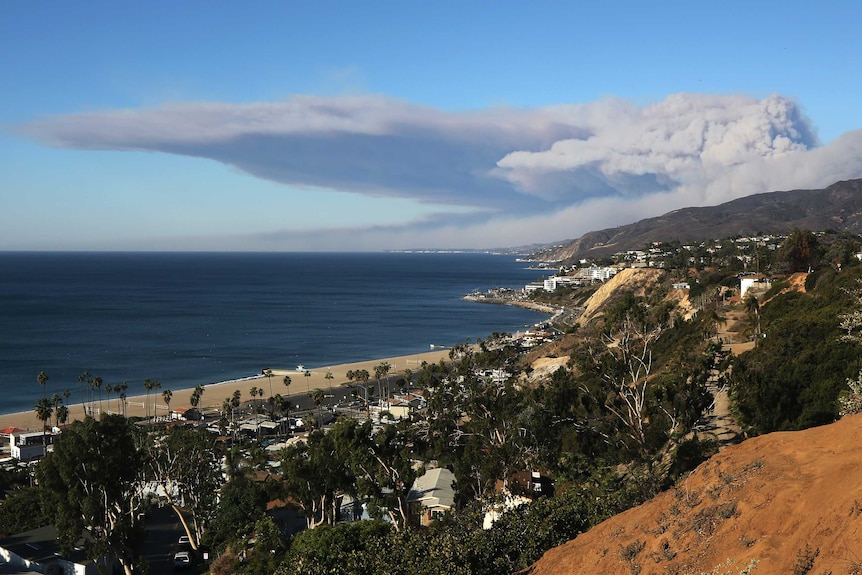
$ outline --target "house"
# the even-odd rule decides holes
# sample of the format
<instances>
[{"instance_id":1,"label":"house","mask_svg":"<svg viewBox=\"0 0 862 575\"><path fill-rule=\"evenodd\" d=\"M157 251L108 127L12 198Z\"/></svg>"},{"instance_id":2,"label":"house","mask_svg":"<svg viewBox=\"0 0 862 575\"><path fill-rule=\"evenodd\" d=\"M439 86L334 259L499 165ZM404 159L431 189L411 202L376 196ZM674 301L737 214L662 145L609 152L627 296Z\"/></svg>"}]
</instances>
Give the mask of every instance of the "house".
<instances>
[{"instance_id":1,"label":"house","mask_svg":"<svg viewBox=\"0 0 862 575\"><path fill-rule=\"evenodd\" d=\"M40 458L45 455L45 446L53 444L54 436L49 432L26 432L21 431L10 433L10 455L14 458L20 461L28 461Z\"/></svg>"},{"instance_id":2,"label":"house","mask_svg":"<svg viewBox=\"0 0 862 575\"><path fill-rule=\"evenodd\" d=\"M754 274L746 276L740 277L740 298L743 299L748 291L757 291L758 293L762 293L770 288L772 284L772 280L761 275Z\"/></svg>"},{"instance_id":3,"label":"house","mask_svg":"<svg viewBox=\"0 0 862 575\"><path fill-rule=\"evenodd\" d=\"M444 468L427 469L425 474L417 478L407 496L407 501L411 508L418 508L419 512L418 517L419 523L424 526L430 525L433 521L450 512L454 509L455 493L454 487L455 477L452 472Z\"/></svg>"},{"instance_id":4,"label":"house","mask_svg":"<svg viewBox=\"0 0 862 575\"><path fill-rule=\"evenodd\" d=\"M494 490L500 495L494 502L486 506L483 524L483 529L487 530L506 512L531 503L541 497L551 497L554 493L554 484L552 479L537 472L523 470L515 473L509 478L508 485L499 480Z\"/></svg>"},{"instance_id":5,"label":"house","mask_svg":"<svg viewBox=\"0 0 862 575\"><path fill-rule=\"evenodd\" d=\"M57 529L53 526L46 526L0 539L0 569L5 568L10 570L0 572L21 573L33 572L51 575L96 575L100 572L99 567L95 562L86 558L82 546L77 546L72 556L62 557L57 538ZM100 561L102 567L109 567L105 563Z\"/></svg>"}]
</instances>

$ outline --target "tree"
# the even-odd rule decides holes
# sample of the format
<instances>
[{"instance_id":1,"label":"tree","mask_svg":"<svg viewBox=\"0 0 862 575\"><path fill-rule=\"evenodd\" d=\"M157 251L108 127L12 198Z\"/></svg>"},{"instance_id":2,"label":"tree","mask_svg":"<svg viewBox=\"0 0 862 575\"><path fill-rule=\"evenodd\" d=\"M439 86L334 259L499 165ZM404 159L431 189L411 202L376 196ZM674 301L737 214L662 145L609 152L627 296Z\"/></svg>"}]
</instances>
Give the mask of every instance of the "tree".
<instances>
[{"instance_id":1,"label":"tree","mask_svg":"<svg viewBox=\"0 0 862 575\"><path fill-rule=\"evenodd\" d=\"M325 397L324 393L321 389L317 388L311 393L311 398L314 403L318 409L318 416L320 417L322 414L320 407Z\"/></svg>"},{"instance_id":2,"label":"tree","mask_svg":"<svg viewBox=\"0 0 862 575\"><path fill-rule=\"evenodd\" d=\"M289 390L291 383L291 379L289 375L285 375L283 379L283 383L286 389L286 393L284 405L286 408L285 417L287 421L288 435L292 434L291 433L290 418L290 399Z\"/></svg>"},{"instance_id":3,"label":"tree","mask_svg":"<svg viewBox=\"0 0 862 575\"><path fill-rule=\"evenodd\" d=\"M325 374L325 378L327 381L329 390L329 394L332 395L332 381L334 378L334 376L332 372L328 370Z\"/></svg>"},{"instance_id":4,"label":"tree","mask_svg":"<svg viewBox=\"0 0 862 575\"><path fill-rule=\"evenodd\" d=\"M47 449L47 423L53 413L53 409L50 401L45 396L36 402L34 410L37 416L42 422L42 430L43 454Z\"/></svg>"},{"instance_id":5,"label":"tree","mask_svg":"<svg viewBox=\"0 0 862 575\"><path fill-rule=\"evenodd\" d=\"M272 381L273 373L271 369L266 369L264 373L267 378L268 378L269 382L270 392L269 397L272 398L273 396ZM270 406L272 406L272 402L270 402ZM262 398L262 393L261 396Z\"/></svg>"},{"instance_id":6,"label":"tree","mask_svg":"<svg viewBox=\"0 0 862 575\"><path fill-rule=\"evenodd\" d=\"M161 385L156 381L149 379L145 379L143 385L146 391L145 411L148 422L150 418L150 411L149 396L150 392Z\"/></svg>"},{"instance_id":7,"label":"tree","mask_svg":"<svg viewBox=\"0 0 862 575\"><path fill-rule=\"evenodd\" d=\"M79 389L81 401L81 406L86 416L87 413L87 407L85 401L84 389L85 383L89 389L89 384L90 376L89 372L86 371L79 375L77 379L79 383Z\"/></svg>"},{"instance_id":8,"label":"tree","mask_svg":"<svg viewBox=\"0 0 862 575\"><path fill-rule=\"evenodd\" d=\"M331 432L337 444L341 446L342 457L349 461L352 471L352 475L356 478L358 495L370 498L370 510L373 515L386 515L397 530L405 529L408 524L409 513L407 496L416 478L424 473L424 467L420 471L414 470L412 454L408 446L413 444L412 439L393 425L387 425L375 434L369 420L360 426L354 420L343 420L336 425Z\"/></svg>"},{"instance_id":9,"label":"tree","mask_svg":"<svg viewBox=\"0 0 862 575\"><path fill-rule=\"evenodd\" d=\"M249 391L249 393L252 399L252 405L255 412L257 412L257 406L256 401L255 401L258 395L258 390L257 386L252 386Z\"/></svg>"},{"instance_id":10,"label":"tree","mask_svg":"<svg viewBox=\"0 0 862 575\"><path fill-rule=\"evenodd\" d=\"M165 436L148 444L147 466L151 476L160 484L168 500L184 527L195 550L200 542L202 534L214 516L217 503L217 494L221 484L221 464L214 437L204 430L191 430L179 427L171 429ZM192 526L188 524L180 508L184 508L191 512Z\"/></svg>"},{"instance_id":11,"label":"tree","mask_svg":"<svg viewBox=\"0 0 862 575\"><path fill-rule=\"evenodd\" d=\"M290 446L282 451L281 464L285 494L298 504L305 514L308 528L312 529L324 523L334 525L337 519L336 494L342 491L353 492L354 480L339 445L336 443L337 433L325 433L320 430L314 430L309 434L307 442Z\"/></svg>"},{"instance_id":12,"label":"tree","mask_svg":"<svg viewBox=\"0 0 862 575\"><path fill-rule=\"evenodd\" d=\"M254 531L255 524L264 513L268 498L263 486L240 474L235 476L223 486L219 494L218 506L213 520L203 536L203 544L212 548L218 552L231 548L245 548L246 543Z\"/></svg>"},{"instance_id":13,"label":"tree","mask_svg":"<svg viewBox=\"0 0 862 575\"><path fill-rule=\"evenodd\" d=\"M354 370L354 378L357 382L361 384L364 390L365 399L366 405L368 402L368 389L367 384L370 378L370 375L368 371L364 369L360 370Z\"/></svg>"},{"instance_id":14,"label":"tree","mask_svg":"<svg viewBox=\"0 0 862 575\"><path fill-rule=\"evenodd\" d=\"M199 384L194 389L191 395L189 400L190 404L193 408L197 408L199 405L202 398L202 395L204 391L204 386Z\"/></svg>"},{"instance_id":15,"label":"tree","mask_svg":"<svg viewBox=\"0 0 862 575\"><path fill-rule=\"evenodd\" d=\"M173 393L170 389L165 389L162 393L163 400L165 401L167 408L168 416L170 419L171 411L170 405Z\"/></svg>"},{"instance_id":16,"label":"tree","mask_svg":"<svg viewBox=\"0 0 862 575\"><path fill-rule=\"evenodd\" d=\"M137 570L133 542L139 532L138 517L144 508L145 502L141 488L143 484L143 456L130 424L125 418L115 415L103 415L99 421L91 417L76 422L57 439L52 453L47 454L37 469L39 484L44 488L45 508L53 511L61 546L66 553L70 552L85 530L93 537L85 548L88 558L96 560L106 555L116 557L127 575Z\"/></svg>"},{"instance_id":17,"label":"tree","mask_svg":"<svg viewBox=\"0 0 862 575\"><path fill-rule=\"evenodd\" d=\"M779 257L786 262L791 273L805 271L809 271L813 268L819 265L823 251L819 244L815 235L810 230L804 230L794 229L779 250Z\"/></svg>"},{"instance_id":18,"label":"tree","mask_svg":"<svg viewBox=\"0 0 862 575\"><path fill-rule=\"evenodd\" d=\"M304 373L307 384L307 390L309 394L310 392L310 378L312 374L309 370L304 371Z\"/></svg>"},{"instance_id":19,"label":"tree","mask_svg":"<svg viewBox=\"0 0 862 575\"><path fill-rule=\"evenodd\" d=\"M380 388L381 382L381 378L388 376L391 369L391 365L387 362L384 361L374 367L375 377L378 383L378 398L382 398L383 394ZM386 396L388 399L388 390Z\"/></svg>"},{"instance_id":20,"label":"tree","mask_svg":"<svg viewBox=\"0 0 862 575\"><path fill-rule=\"evenodd\" d=\"M99 402L99 414L103 413L102 412L101 394L102 392L103 379L97 375L96 377L92 378L91 383L91 390L96 389L98 390Z\"/></svg>"},{"instance_id":21,"label":"tree","mask_svg":"<svg viewBox=\"0 0 862 575\"><path fill-rule=\"evenodd\" d=\"M745 310L754 320L753 322L755 338L759 338L761 333L760 308L757 297L753 294L749 294L745 299Z\"/></svg>"},{"instance_id":22,"label":"tree","mask_svg":"<svg viewBox=\"0 0 862 575\"><path fill-rule=\"evenodd\" d=\"M47 374L41 370L37 376L37 382L42 386L43 392L43 397L47 397L46 394L46 384L49 378Z\"/></svg>"}]
</instances>

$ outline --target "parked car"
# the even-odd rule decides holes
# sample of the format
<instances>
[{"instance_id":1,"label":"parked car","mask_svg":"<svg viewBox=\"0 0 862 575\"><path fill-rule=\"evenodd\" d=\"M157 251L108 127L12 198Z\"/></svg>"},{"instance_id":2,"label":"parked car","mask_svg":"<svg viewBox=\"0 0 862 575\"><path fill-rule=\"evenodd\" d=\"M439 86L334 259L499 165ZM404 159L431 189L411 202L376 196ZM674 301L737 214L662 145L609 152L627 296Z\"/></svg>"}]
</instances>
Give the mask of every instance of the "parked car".
<instances>
[{"instance_id":1,"label":"parked car","mask_svg":"<svg viewBox=\"0 0 862 575\"><path fill-rule=\"evenodd\" d=\"M180 568L187 568L191 567L192 563L192 556L190 552L186 551L178 551L174 556L174 566Z\"/></svg>"}]
</instances>

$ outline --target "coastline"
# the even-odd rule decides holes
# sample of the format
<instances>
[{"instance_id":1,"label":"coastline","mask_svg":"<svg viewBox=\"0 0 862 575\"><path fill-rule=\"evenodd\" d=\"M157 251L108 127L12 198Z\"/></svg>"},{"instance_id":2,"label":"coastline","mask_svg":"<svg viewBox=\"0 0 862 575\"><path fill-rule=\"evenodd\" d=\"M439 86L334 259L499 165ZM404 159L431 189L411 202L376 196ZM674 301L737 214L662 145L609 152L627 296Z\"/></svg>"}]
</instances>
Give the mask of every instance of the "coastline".
<instances>
[{"instance_id":1,"label":"coastline","mask_svg":"<svg viewBox=\"0 0 862 575\"><path fill-rule=\"evenodd\" d=\"M432 363L449 360L449 348L426 352L329 366L310 367L305 366L303 371L282 367L271 367L272 379L262 374L236 380L205 385L200 404L201 409L220 408L223 400L231 397L235 390L240 390L244 401L251 399L249 391L253 387L262 388L268 398L271 383L273 395L280 393L285 396L286 389L283 382L285 374L291 378L290 395L303 394L316 388L327 390L330 385L334 387L348 384L347 371L365 369L373 376L375 366L387 361L391 367L389 377L401 374L408 368L417 372L423 362ZM37 418L34 410L0 415L0 428L15 427L24 430L41 431L42 422ZM172 389L171 409L191 407L189 400L194 388ZM147 395L127 397L126 416L146 416L144 405ZM157 411L166 415L167 409L162 398L163 388L152 392L149 397L149 405L157 404ZM67 405L69 412L68 422L83 418L84 410L80 403ZM102 399L104 411L118 411L118 398ZM332 380L326 379L326 372L332 372ZM306 370L311 376L305 376Z\"/></svg>"}]
</instances>

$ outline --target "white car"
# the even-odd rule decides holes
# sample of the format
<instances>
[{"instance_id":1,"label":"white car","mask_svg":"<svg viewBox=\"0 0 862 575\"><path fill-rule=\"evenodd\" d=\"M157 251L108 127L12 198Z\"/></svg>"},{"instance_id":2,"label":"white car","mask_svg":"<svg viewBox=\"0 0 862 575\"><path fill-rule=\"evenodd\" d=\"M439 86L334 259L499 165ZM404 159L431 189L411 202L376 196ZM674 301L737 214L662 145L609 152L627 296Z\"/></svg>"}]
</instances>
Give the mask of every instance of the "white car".
<instances>
[{"instance_id":1,"label":"white car","mask_svg":"<svg viewBox=\"0 0 862 575\"><path fill-rule=\"evenodd\" d=\"M175 554L174 559L174 565L181 568L190 567L192 563L190 553L186 551L180 551Z\"/></svg>"}]
</instances>

